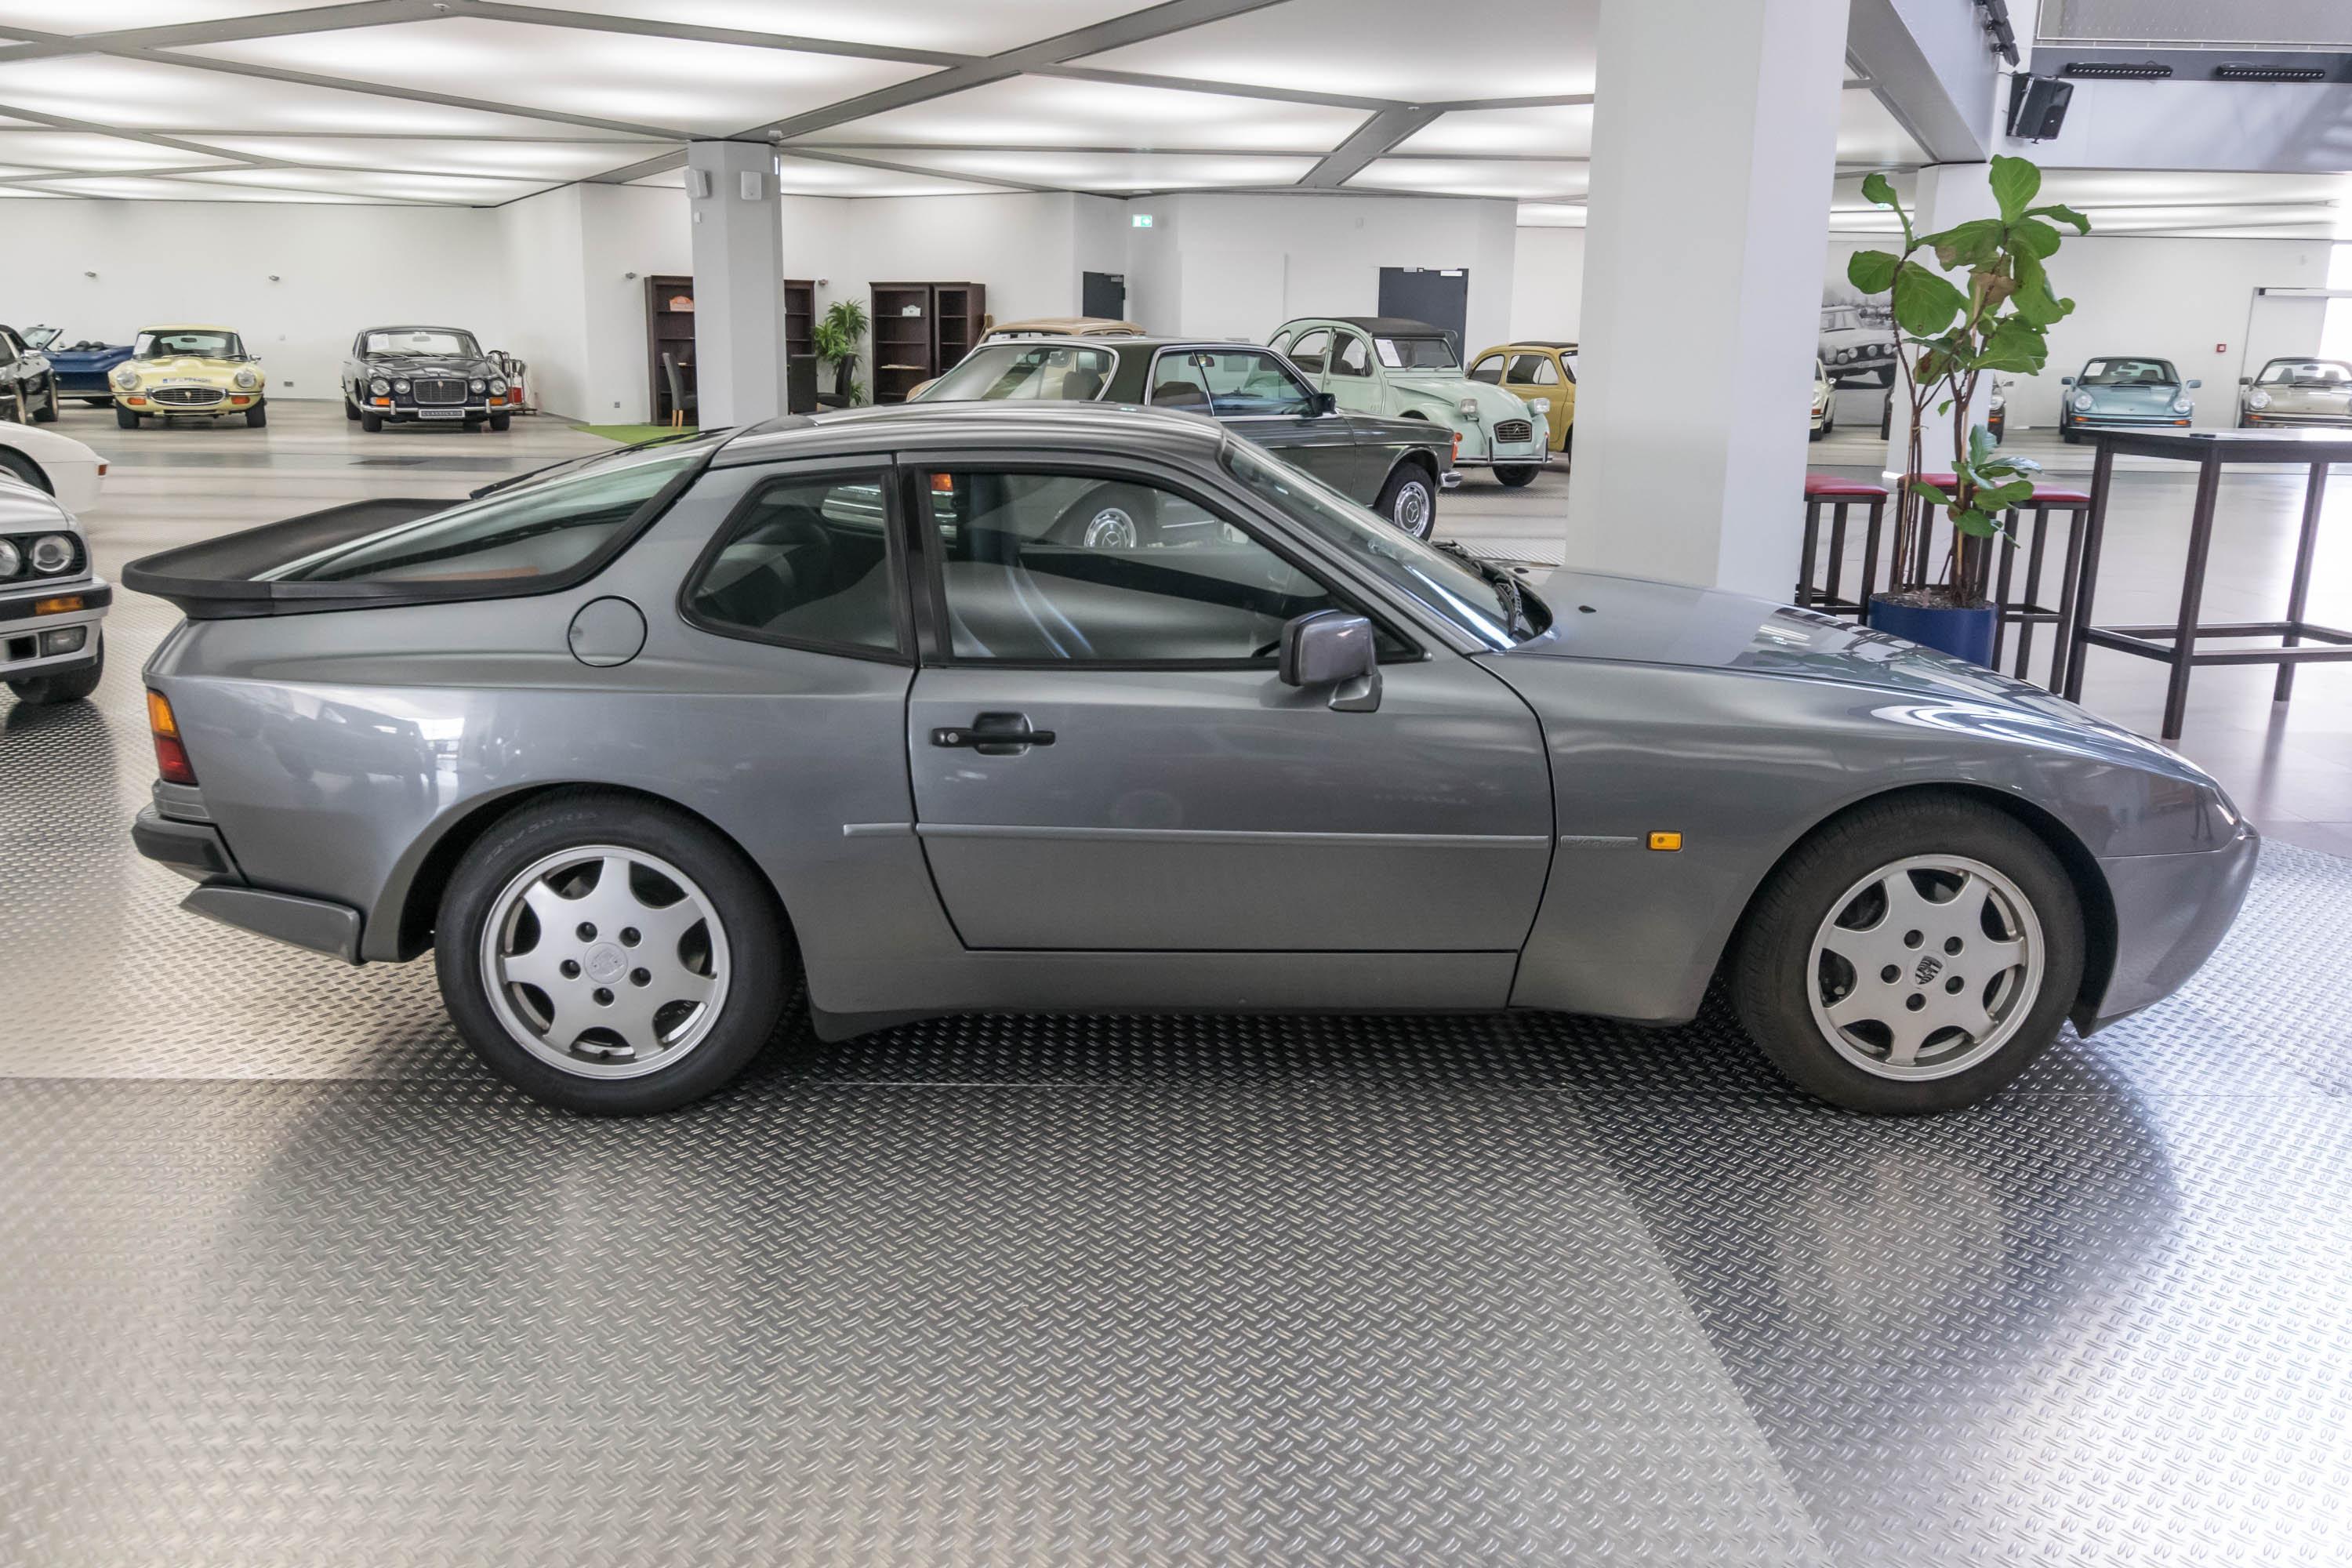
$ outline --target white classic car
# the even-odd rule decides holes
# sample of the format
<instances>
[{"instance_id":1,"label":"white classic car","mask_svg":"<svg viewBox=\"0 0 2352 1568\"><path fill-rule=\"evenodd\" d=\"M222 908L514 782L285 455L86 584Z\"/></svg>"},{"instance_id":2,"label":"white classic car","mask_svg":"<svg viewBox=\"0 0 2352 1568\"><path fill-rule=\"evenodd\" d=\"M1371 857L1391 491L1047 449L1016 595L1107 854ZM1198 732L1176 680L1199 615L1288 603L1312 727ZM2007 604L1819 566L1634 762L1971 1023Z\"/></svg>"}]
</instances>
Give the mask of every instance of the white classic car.
<instances>
[{"instance_id":1,"label":"white classic car","mask_svg":"<svg viewBox=\"0 0 2352 1568\"><path fill-rule=\"evenodd\" d=\"M102 675L104 653L100 623L111 600L111 587L94 574L89 543L78 521L46 492L0 472L0 678L22 703L50 704L87 699Z\"/></svg>"},{"instance_id":2,"label":"white classic car","mask_svg":"<svg viewBox=\"0 0 2352 1568\"><path fill-rule=\"evenodd\" d=\"M108 466L105 459L82 442L47 429L0 420L0 481L14 479L53 496L67 510L79 514L95 503Z\"/></svg>"}]
</instances>

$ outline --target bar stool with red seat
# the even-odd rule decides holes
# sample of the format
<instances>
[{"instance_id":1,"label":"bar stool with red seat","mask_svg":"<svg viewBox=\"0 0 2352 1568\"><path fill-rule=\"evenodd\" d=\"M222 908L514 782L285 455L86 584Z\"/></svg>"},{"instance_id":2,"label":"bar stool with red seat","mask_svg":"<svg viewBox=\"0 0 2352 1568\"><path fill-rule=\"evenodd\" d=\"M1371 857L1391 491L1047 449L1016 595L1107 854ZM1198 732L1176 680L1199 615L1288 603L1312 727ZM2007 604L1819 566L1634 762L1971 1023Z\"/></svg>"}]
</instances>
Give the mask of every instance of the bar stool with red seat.
<instances>
[{"instance_id":1,"label":"bar stool with red seat","mask_svg":"<svg viewBox=\"0 0 2352 1568\"><path fill-rule=\"evenodd\" d=\"M1868 622L1869 602L1876 576L1881 534L1889 491L1882 485L1808 472L1805 481L1806 519L1801 571L1794 603L1834 614L1853 614L1864 626ZM1866 529L1861 588L1857 598L1846 599L1840 594L1849 510L1857 503L1866 505ZM1825 506L1832 508L1824 587L1815 587L1815 559L1820 542L1821 512Z\"/></svg>"}]
</instances>

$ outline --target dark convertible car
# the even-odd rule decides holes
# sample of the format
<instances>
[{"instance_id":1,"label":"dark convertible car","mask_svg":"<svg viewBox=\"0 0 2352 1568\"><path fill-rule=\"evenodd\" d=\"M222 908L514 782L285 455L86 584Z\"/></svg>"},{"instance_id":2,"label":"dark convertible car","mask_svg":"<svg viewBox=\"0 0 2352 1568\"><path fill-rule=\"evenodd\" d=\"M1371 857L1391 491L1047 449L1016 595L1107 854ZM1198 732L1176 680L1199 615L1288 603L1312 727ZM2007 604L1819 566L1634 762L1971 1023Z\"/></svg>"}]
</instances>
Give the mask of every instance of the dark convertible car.
<instances>
[{"instance_id":1,"label":"dark convertible car","mask_svg":"<svg viewBox=\"0 0 2352 1568\"><path fill-rule=\"evenodd\" d=\"M1214 418L1384 517L1412 538L1427 539L1433 529L1437 494L1455 484L1451 429L1422 420L1394 419L1339 411L1332 395L1317 389L1276 350L1251 343L1131 336L1114 338L1051 337L983 343L914 399L927 404L977 401L1097 402L1173 409Z\"/></svg>"},{"instance_id":2,"label":"dark convertible car","mask_svg":"<svg viewBox=\"0 0 2352 1568\"><path fill-rule=\"evenodd\" d=\"M507 429L521 395L507 382L497 361L482 350L473 334L459 329L423 325L371 328L359 333L340 374L346 415L372 433L390 423L461 423L467 428Z\"/></svg>"}]
</instances>

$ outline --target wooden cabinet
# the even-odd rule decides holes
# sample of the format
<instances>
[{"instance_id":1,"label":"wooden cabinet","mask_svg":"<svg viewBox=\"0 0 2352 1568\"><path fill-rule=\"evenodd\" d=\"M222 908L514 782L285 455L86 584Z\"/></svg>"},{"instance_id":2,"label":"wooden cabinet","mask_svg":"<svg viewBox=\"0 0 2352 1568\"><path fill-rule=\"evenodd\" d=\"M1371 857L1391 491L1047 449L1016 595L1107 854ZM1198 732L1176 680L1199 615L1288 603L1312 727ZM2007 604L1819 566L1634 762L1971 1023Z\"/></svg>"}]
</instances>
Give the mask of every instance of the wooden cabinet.
<instances>
[{"instance_id":1,"label":"wooden cabinet","mask_svg":"<svg viewBox=\"0 0 2352 1568\"><path fill-rule=\"evenodd\" d=\"M895 282L873 284L869 311L874 373L872 393L876 403L901 403L915 385L937 376L961 360L980 339L985 321L985 286L968 282Z\"/></svg>"},{"instance_id":2,"label":"wooden cabinet","mask_svg":"<svg viewBox=\"0 0 2352 1568\"><path fill-rule=\"evenodd\" d=\"M783 294L785 350L788 357L812 354L814 351L813 334L816 320L814 281L785 279L782 285Z\"/></svg>"},{"instance_id":3,"label":"wooden cabinet","mask_svg":"<svg viewBox=\"0 0 2352 1568\"><path fill-rule=\"evenodd\" d=\"M689 275L655 275L646 277L647 302L649 400L652 424L668 424L675 405L663 359L665 353L675 357L680 385L690 400L696 390L694 281ZM692 422L692 404L688 402L688 423Z\"/></svg>"}]
</instances>

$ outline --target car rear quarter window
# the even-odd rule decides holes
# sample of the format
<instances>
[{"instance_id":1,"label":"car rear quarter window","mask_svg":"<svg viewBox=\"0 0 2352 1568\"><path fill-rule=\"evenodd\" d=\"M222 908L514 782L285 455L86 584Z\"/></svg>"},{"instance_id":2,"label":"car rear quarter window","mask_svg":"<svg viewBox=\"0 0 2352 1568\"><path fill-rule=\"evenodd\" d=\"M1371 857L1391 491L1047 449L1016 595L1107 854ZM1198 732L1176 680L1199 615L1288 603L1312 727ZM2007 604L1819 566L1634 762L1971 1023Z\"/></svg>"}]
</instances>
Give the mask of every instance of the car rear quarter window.
<instances>
[{"instance_id":1,"label":"car rear quarter window","mask_svg":"<svg viewBox=\"0 0 2352 1568\"><path fill-rule=\"evenodd\" d=\"M688 622L720 635L872 655L898 656L904 647L885 518L886 471L877 469L779 479L759 488L738 510L717 546L698 565L681 600Z\"/></svg>"},{"instance_id":2,"label":"car rear quarter window","mask_svg":"<svg viewBox=\"0 0 2352 1568\"><path fill-rule=\"evenodd\" d=\"M561 576L586 563L674 480L704 459L708 450L656 450L482 498L296 560L265 574L269 580L329 583L526 584L532 580Z\"/></svg>"}]
</instances>

